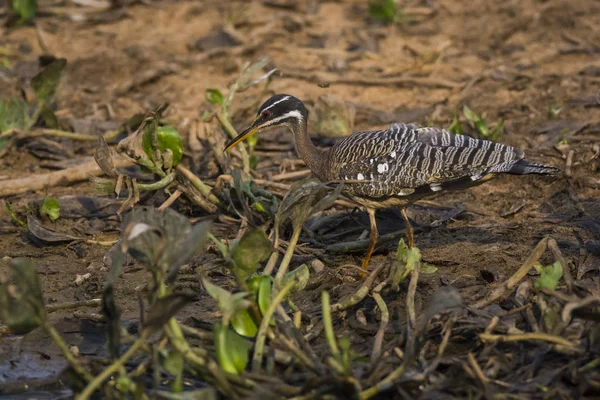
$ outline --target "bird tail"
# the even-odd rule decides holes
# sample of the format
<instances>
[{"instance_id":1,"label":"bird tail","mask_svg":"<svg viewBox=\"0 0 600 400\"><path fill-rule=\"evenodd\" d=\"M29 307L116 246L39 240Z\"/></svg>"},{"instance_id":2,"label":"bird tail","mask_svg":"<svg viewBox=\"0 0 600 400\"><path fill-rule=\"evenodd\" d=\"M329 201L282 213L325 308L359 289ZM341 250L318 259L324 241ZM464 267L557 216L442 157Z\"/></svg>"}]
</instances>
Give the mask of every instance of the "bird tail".
<instances>
[{"instance_id":1,"label":"bird tail","mask_svg":"<svg viewBox=\"0 0 600 400\"><path fill-rule=\"evenodd\" d=\"M525 159L521 159L514 164L507 173L522 175L523 174L531 174L552 175L556 175L562 171L558 168L542 164L531 162Z\"/></svg>"}]
</instances>

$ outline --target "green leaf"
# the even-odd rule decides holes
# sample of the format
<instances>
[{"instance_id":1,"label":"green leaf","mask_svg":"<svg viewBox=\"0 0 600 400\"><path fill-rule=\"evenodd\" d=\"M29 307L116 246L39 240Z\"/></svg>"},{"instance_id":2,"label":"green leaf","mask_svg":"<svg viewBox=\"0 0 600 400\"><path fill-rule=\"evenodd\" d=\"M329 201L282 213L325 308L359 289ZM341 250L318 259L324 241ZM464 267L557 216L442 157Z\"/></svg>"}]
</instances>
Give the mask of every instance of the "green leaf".
<instances>
[{"instance_id":1,"label":"green leaf","mask_svg":"<svg viewBox=\"0 0 600 400\"><path fill-rule=\"evenodd\" d=\"M464 105L463 108L463 113L465 117L468 120L474 124L481 119L480 118L480 117L469 108L468 106Z\"/></svg>"},{"instance_id":2,"label":"green leaf","mask_svg":"<svg viewBox=\"0 0 600 400\"><path fill-rule=\"evenodd\" d=\"M30 23L34 21L36 15L37 9L37 4L36 0L9 0L9 7L15 15L19 17L19 23Z\"/></svg>"},{"instance_id":3,"label":"green leaf","mask_svg":"<svg viewBox=\"0 0 600 400\"><path fill-rule=\"evenodd\" d=\"M282 283L282 287L286 285L289 282L293 280L296 282L290 292L291 293L299 292L305 288L309 280L310 276L310 272L308 267L306 264L302 264L302 265L292 271L288 272L283 278Z\"/></svg>"},{"instance_id":4,"label":"green leaf","mask_svg":"<svg viewBox=\"0 0 600 400\"><path fill-rule=\"evenodd\" d=\"M145 153L152 159L154 150L158 150L162 153L169 151L171 152L171 166L174 167L180 163L183 156L184 146L180 133L173 126L163 126L155 127L149 124L149 129L145 129L142 139L142 146ZM153 143L154 135L156 135L156 148Z\"/></svg>"},{"instance_id":5,"label":"green leaf","mask_svg":"<svg viewBox=\"0 0 600 400\"><path fill-rule=\"evenodd\" d=\"M48 215L51 221L54 221L60 217L60 202L56 198L50 197L45 197L40 208L40 212L43 214Z\"/></svg>"},{"instance_id":6,"label":"green leaf","mask_svg":"<svg viewBox=\"0 0 600 400\"><path fill-rule=\"evenodd\" d=\"M459 118L457 112L454 112L452 121L449 127L448 126L448 131L455 134L460 135L462 134L462 129Z\"/></svg>"},{"instance_id":7,"label":"green leaf","mask_svg":"<svg viewBox=\"0 0 600 400\"><path fill-rule=\"evenodd\" d=\"M261 314L265 315L272 302L272 288L273 278L270 276L262 276L258 292L258 304ZM270 326L275 326L275 321L273 317L270 322Z\"/></svg>"},{"instance_id":8,"label":"green leaf","mask_svg":"<svg viewBox=\"0 0 600 400\"><path fill-rule=\"evenodd\" d=\"M212 104L218 105L222 105L224 101L224 97L222 93L217 89L207 89L206 92L206 100Z\"/></svg>"},{"instance_id":9,"label":"green leaf","mask_svg":"<svg viewBox=\"0 0 600 400\"><path fill-rule=\"evenodd\" d=\"M242 373L245 369L248 362L248 354L249 346L244 339L231 330L225 325L216 322L213 327L214 340L216 349L217 359L221 368L225 371L236 375Z\"/></svg>"},{"instance_id":10,"label":"green leaf","mask_svg":"<svg viewBox=\"0 0 600 400\"><path fill-rule=\"evenodd\" d=\"M66 59L60 59L55 60L33 78L31 82L31 86L36 94L37 99L40 104L48 104L54 95L64 69L67 63Z\"/></svg>"},{"instance_id":11,"label":"green leaf","mask_svg":"<svg viewBox=\"0 0 600 400\"><path fill-rule=\"evenodd\" d=\"M238 242L234 243L230 252L234 265L234 272L239 275L244 280L257 270L259 263L267 259L273 251L272 245L266 234L261 229L253 229L246 232Z\"/></svg>"},{"instance_id":12,"label":"green leaf","mask_svg":"<svg viewBox=\"0 0 600 400\"><path fill-rule=\"evenodd\" d=\"M247 309L245 310L241 310L235 313L231 321L232 327L239 335L249 337L255 337L257 333L258 328L252 317Z\"/></svg>"},{"instance_id":13,"label":"green leaf","mask_svg":"<svg viewBox=\"0 0 600 400\"><path fill-rule=\"evenodd\" d=\"M14 334L24 334L36 328L42 324L46 318L44 302L42 295L41 283L36 269L30 260L23 258L14 258L10 264L11 280L0 284L0 323L5 324Z\"/></svg>"},{"instance_id":14,"label":"green leaf","mask_svg":"<svg viewBox=\"0 0 600 400\"><path fill-rule=\"evenodd\" d=\"M26 101L16 98L12 98L9 100L0 100L0 133L12 129L24 130L27 129L30 123L30 119L28 115L28 105ZM0 139L0 146L9 139L7 136L6 138Z\"/></svg>"},{"instance_id":15,"label":"green leaf","mask_svg":"<svg viewBox=\"0 0 600 400\"><path fill-rule=\"evenodd\" d=\"M562 277L563 272L563 268L560 262L556 261L554 264L547 266L536 265L535 267L538 272L541 276L535 281L534 288L540 288L544 287L553 290L555 290L559 282Z\"/></svg>"},{"instance_id":16,"label":"green leaf","mask_svg":"<svg viewBox=\"0 0 600 400\"><path fill-rule=\"evenodd\" d=\"M256 170L259 160L260 162L260 157L255 154L252 154L249 159L249 165L251 169Z\"/></svg>"},{"instance_id":17,"label":"green leaf","mask_svg":"<svg viewBox=\"0 0 600 400\"><path fill-rule=\"evenodd\" d=\"M399 243L396 255L397 264L396 265L397 269L394 273L391 284L393 288L397 288L399 284L405 280L412 271L419 265L421 258L420 250L415 247L408 248L403 239L401 239Z\"/></svg>"},{"instance_id":18,"label":"green leaf","mask_svg":"<svg viewBox=\"0 0 600 400\"><path fill-rule=\"evenodd\" d=\"M207 279L202 279L203 285L210 296L217 301L217 306L222 315L223 325L228 326L230 321L237 312L248 308L252 304L246 299L250 294L245 292L240 292L233 294L222 288L212 283Z\"/></svg>"},{"instance_id":19,"label":"green leaf","mask_svg":"<svg viewBox=\"0 0 600 400\"><path fill-rule=\"evenodd\" d=\"M389 23L394 22L398 22L402 19L399 11L397 8L395 0L369 0L369 16L377 20Z\"/></svg>"},{"instance_id":20,"label":"green leaf","mask_svg":"<svg viewBox=\"0 0 600 400\"><path fill-rule=\"evenodd\" d=\"M428 263L422 263L420 268L419 271L420 273L427 274L433 274L437 272L438 271L438 267Z\"/></svg>"}]
</instances>

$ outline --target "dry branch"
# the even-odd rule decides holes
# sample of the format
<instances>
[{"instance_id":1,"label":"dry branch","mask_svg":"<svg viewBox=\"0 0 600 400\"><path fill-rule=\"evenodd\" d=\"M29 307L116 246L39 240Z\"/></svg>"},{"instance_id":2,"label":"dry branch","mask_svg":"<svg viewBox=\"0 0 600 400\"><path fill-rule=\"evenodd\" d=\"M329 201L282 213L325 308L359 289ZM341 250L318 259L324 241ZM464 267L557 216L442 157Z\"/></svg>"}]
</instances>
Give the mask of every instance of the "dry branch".
<instances>
[{"instance_id":1,"label":"dry branch","mask_svg":"<svg viewBox=\"0 0 600 400\"><path fill-rule=\"evenodd\" d=\"M24 178L3 181L0 190L0 197L16 195L30 191L28 190L40 191L47 188L59 186L66 186L73 183L87 180L91 176L99 176L104 174L93 158L89 156L89 160L78 166L69 168L59 171L43 174L34 175ZM129 161L119 158L113 160L115 167L127 167L132 165Z\"/></svg>"}]
</instances>

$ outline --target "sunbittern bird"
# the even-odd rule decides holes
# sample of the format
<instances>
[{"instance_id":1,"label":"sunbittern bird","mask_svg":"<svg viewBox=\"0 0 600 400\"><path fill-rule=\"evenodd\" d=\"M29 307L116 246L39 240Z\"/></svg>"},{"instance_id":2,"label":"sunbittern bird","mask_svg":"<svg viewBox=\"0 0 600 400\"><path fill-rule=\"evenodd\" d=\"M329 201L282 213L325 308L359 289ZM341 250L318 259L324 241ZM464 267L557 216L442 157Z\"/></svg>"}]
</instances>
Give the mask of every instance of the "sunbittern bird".
<instances>
[{"instance_id":1,"label":"sunbittern bird","mask_svg":"<svg viewBox=\"0 0 600 400\"><path fill-rule=\"evenodd\" d=\"M444 191L461 189L480 184L502 173L522 175L527 174L553 175L561 171L557 168L525 160L523 151L510 146L486 140L475 139L465 135L455 135L441 128L421 127L411 124L396 123L385 129L354 133L327 150L317 148L310 139L307 128L308 112L301 100L291 95L279 94L273 96L261 106L252 124L225 147L226 152L249 136L267 127L285 125L293 133L297 152L314 174L322 181L345 181L344 193L355 202L365 207L368 213L371 227L369 248L362 265L365 270L379 237L375 217L376 208L400 207L406 228L409 246L414 246L414 232L406 214L406 206L420 199L436 195Z\"/></svg>"}]
</instances>

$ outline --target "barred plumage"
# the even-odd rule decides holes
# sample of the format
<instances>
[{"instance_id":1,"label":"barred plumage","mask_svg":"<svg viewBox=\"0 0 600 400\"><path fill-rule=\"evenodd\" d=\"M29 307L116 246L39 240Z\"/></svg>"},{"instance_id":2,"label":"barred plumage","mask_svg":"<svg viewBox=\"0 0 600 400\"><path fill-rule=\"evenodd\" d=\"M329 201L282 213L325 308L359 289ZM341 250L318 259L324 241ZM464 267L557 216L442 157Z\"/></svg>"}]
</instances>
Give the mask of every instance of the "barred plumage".
<instances>
[{"instance_id":1,"label":"barred plumage","mask_svg":"<svg viewBox=\"0 0 600 400\"><path fill-rule=\"evenodd\" d=\"M560 169L524 160L524 152L513 147L490 141L477 139L464 135L455 135L443 129L429 127L425 128L410 124L393 124L388 129L354 133L328 150L317 149L310 139L307 128L308 112L302 102L293 96L280 94L273 96L262 105L252 125L227 145L226 151L254 133L269 126L286 125L294 135L296 148L300 156L319 179L331 181L347 181L344 190L346 195L366 208L369 215L371 227L370 246L363 263L363 269L367 266L378 237L374 211L378 208L400 206L409 237L409 246L413 245L413 232L405 211L407 205L424 197L431 196L446 190L456 190L483 183L499 173L522 174L556 174Z\"/></svg>"},{"instance_id":2,"label":"barred plumage","mask_svg":"<svg viewBox=\"0 0 600 400\"><path fill-rule=\"evenodd\" d=\"M421 128L411 124L392 124L389 129L355 133L331 148L329 157L328 180L364 181L364 183L350 183L345 191L354 198L368 197L367 202L371 204L378 199L389 197L404 197L414 195L420 198L446 189L452 189L457 185L461 188L466 187L465 177L475 185L487 174L510 173L532 173L549 174L556 173L558 169L524 161L524 152L513 147L490 141L477 139L464 135L456 135L439 128ZM411 201L409 199L398 199L397 205ZM391 201L383 201L381 207L388 207Z\"/></svg>"}]
</instances>

